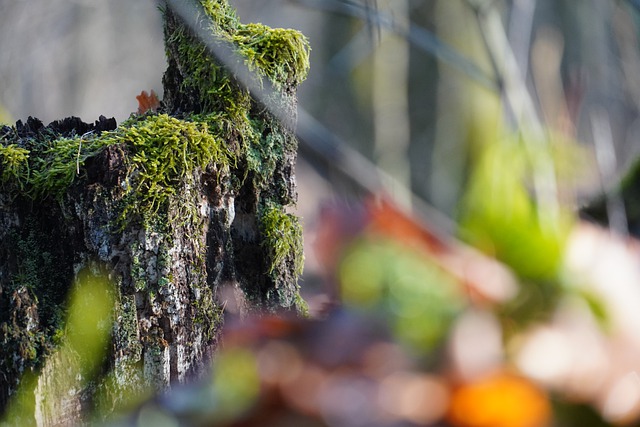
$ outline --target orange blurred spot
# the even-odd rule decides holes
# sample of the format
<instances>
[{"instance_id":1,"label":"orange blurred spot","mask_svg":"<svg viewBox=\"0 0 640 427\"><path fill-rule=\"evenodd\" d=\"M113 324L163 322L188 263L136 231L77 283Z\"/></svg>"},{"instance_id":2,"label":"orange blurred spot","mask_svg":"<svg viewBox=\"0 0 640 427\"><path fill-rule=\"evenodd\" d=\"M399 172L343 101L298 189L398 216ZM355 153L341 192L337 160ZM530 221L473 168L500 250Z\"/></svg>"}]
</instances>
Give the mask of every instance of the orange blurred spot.
<instances>
[{"instance_id":1,"label":"orange blurred spot","mask_svg":"<svg viewBox=\"0 0 640 427\"><path fill-rule=\"evenodd\" d=\"M524 378L509 373L499 373L461 387L454 392L449 409L448 419L454 426L461 427L541 427L549 424L551 411L550 404L545 394L536 386Z\"/></svg>"},{"instance_id":2,"label":"orange blurred spot","mask_svg":"<svg viewBox=\"0 0 640 427\"><path fill-rule=\"evenodd\" d=\"M436 254L449 250L439 237L426 226L385 199L379 200L373 198L368 200L367 205L367 210L370 216L370 222L369 226L371 230L406 244L412 244L425 249L429 252Z\"/></svg>"},{"instance_id":3,"label":"orange blurred spot","mask_svg":"<svg viewBox=\"0 0 640 427\"><path fill-rule=\"evenodd\" d=\"M142 91L140 95L136 96L136 98L139 103L137 113L142 115L148 111L155 111L160 107L160 102L155 92L152 89L149 95L146 91Z\"/></svg>"}]
</instances>

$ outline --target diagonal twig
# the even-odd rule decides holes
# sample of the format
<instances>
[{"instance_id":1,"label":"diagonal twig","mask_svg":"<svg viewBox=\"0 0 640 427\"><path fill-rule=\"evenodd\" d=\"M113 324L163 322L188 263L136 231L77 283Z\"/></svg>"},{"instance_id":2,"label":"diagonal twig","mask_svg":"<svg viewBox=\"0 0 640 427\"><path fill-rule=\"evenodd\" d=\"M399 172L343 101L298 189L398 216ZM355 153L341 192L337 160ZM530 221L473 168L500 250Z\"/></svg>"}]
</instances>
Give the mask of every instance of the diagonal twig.
<instances>
[{"instance_id":1,"label":"diagonal twig","mask_svg":"<svg viewBox=\"0 0 640 427\"><path fill-rule=\"evenodd\" d=\"M352 149L337 136L314 118L302 108L298 106L298 121L295 133L299 140L301 154L318 159L365 194L375 195L383 191L383 183L394 182L394 185L401 186L393 177L382 171L357 151ZM251 96L279 120L285 123L291 122L291 113L279 100L282 96L267 79L262 80L249 69L232 44L216 37L200 25L199 20L207 17L198 1L180 0L164 0L164 3L176 13L206 47L211 55L234 76L236 81L250 92ZM454 229L453 223L450 219L413 194L412 201L417 215L435 226L444 233L451 235Z\"/></svg>"}]
</instances>

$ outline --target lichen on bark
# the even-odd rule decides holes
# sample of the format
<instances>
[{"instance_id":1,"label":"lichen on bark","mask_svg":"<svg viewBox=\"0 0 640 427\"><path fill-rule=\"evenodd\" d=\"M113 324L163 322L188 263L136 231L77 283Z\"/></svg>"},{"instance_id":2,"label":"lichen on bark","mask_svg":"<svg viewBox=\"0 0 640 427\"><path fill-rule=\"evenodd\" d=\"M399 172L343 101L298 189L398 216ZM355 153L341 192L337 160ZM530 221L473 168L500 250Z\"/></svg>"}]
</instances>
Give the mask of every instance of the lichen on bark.
<instances>
[{"instance_id":1,"label":"lichen on bark","mask_svg":"<svg viewBox=\"0 0 640 427\"><path fill-rule=\"evenodd\" d=\"M286 210L296 202L294 170L297 144L292 127L295 117L295 89L308 73L308 41L298 31L269 28L260 24L241 24L226 0L195 0L206 13L197 20L216 39L232 44L241 61L261 79L268 79L293 117L290 122L279 121L208 52L205 45L168 5L163 8L168 67L163 80L165 95L159 111L133 115L119 126L103 117L91 125L73 117L45 126L35 118L0 128L0 338L2 344L0 410L19 386L21 374L42 369L62 330L66 295L75 274L89 263L100 262L117 285L110 352L105 364L109 374L92 383L92 404L111 410L142 382L159 389L202 375L217 343L223 317L223 301L218 297L222 286L232 286L242 313L285 310L303 313L305 309L297 281L302 269L302 238L299 220Z\"/></svg>"}]
</instances>

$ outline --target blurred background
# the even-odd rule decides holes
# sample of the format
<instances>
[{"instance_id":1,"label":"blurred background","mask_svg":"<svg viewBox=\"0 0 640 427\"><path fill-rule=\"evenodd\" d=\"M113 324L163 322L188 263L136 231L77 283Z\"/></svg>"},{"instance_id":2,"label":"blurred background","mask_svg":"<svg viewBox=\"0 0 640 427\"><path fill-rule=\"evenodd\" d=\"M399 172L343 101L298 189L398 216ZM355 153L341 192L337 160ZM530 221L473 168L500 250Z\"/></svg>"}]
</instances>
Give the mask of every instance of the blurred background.
<instances>
[{"instance_id":1,"label":"blurred background","mask_svg":"<svg viewBox=\"0 0 640 427\"><path fill-rule=\"evenodd\" d=\"M572 203L610 187L638 153L638 118L640 57L637 42L638 13L627 1L589 0L577 4L568 0L461 0L447 1L425 0L231 0L243 21L299 29L309 37L312 48L310 76L299 90L300 106L341 141L394 178L384 182L385 190L399 203L409 206L413 195L448 216L456 218L472 162L484 145L504 132L526 128L541 139L551 134L563 140L563 147L586 149L579 161L567 160L581 175L570 182L546 183L555 196ZM145 89L162 93L161 77L165 67L161 23L156 1L27 0L23 1L0 0L0 121L9 123L32 116L48 121L74 115L91 122L100 115L113 116L120 122L136 109L135 96ZM349 194L350 187L326 170L315 176L303 157L299 166L300 212L307 224L314 221L318 201L336 191Z\"/></svg>"},{"instance_id":2,"label":"blurred background","mask_svg":"<svg viewBox=\"0 0 640 427\"><path fill-rule=\"evenodd\" d=\"M456 384L474 384L481 373L509 368L528 378L523 394L540 386L550 394L559 393L567 405L553 409L565 415L562 425L600 425L636 422L640 413L640 381L631 355L640 355L636 304L640 305L637 242L628 240L630 214L614 188L640 155L640 48L638 44L639 3L619 0L493 0L231 0L242 21L299 29L309 38L312 49L310 76L299 89L299 110L314 119L311 123L373 175L356 168L345 174L303 146L298 164L299 201L297 209L305 228L306 268L302 289L311 302L321 293L364 310L382 306L396 337L424 358L418 368L452 375ZM162 93L161 77L165 67L160 13L152 0L0 0L0 122L10 123L33 115L46 122L72 115L92 123L101 114L122 121L138 108L135 96L145 89ZM448 421L457 426L535 426L549 423L547 398L532 392L531 404L540 410L518 415L523 422L485 424L450 413ZM605 192L604 209L614 234L588 227L577 218L577 208ZM420 418L420 404L390 410L410 425L437 424L447 410L446 402ZM508 375L491 379L501 397L524 389ZM476 297L470 306L464 298L441 291L442 283L450 281ZM364 186L386 196L394 207L370 207ZM464 402L466 398L442 389L443 376L418 384ZM456 237L488 256L488 261L449 243ZM445 249L432 243L444 235ZM403 250L419 246L419 255ZM352 421L328 425L361 425ZM430 301L415 308L412 301Z\"/></svg>"}]
</instances>

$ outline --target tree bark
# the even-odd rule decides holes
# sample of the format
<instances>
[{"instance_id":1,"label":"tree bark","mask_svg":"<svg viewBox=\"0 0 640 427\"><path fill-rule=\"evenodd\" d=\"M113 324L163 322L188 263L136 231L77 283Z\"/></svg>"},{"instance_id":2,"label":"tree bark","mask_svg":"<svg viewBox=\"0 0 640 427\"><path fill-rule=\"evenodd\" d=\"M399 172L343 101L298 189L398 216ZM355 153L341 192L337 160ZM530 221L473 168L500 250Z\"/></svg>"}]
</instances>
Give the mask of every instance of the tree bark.
<instances>
[{"instance_id":1,"label":"tree bark","mask_svg":"<svg viewBox=\"0 0 640 427\"><path fill-rule=\"evenodd\" d=\"M168 66L164 79L165 101L156 110L135 115L119 126L104 117L89 125L73 117L45 126L35 118L0 129L0 345L0 409L8 406L27 373L41 373L31 385L35 398L34 411L25 422L41 425L68 425L99 404L108 412L147 386L160 391L203 375L220 338L225 306L235 306L240 313L286 310L300 313L305 310L297 282L302 266L301 231L297 218L285 210L296 202L294 171L297 143L290 124L278 121L217 63L194 34L167 6L164 11ZM55 385L55 373L67 365L52 353L58 341L64 341L65 302L76 273L85 269L104 272L115 285L110 346L100 376L72 387L73 381ZM234 44L239 55L260 79L270 80L294 111L296 86L306 75L308 49L305 38L297 32L240 24L225 0L194 0L206 10L199 23L215 37Z\"/></svg>"}]
</instances>

